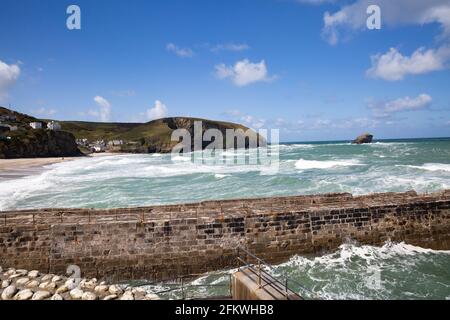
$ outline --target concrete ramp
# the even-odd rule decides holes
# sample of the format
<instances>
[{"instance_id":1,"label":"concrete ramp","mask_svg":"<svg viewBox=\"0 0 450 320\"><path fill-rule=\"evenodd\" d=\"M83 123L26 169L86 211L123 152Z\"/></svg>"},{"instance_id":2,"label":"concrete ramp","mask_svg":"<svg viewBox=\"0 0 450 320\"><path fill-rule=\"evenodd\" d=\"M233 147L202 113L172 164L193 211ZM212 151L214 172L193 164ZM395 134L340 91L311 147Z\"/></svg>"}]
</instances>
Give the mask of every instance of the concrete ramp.
<instances>
[{"instance_id":1,"label":"concrete ramp","mask_svg":"<svg viewBox=\"0 0 450 320\"><path fill-rule=\"evenodd\" d=\"M303 300L299 295L287 287L287 285L282 285L280 282L264 272L258 275L258 271L251 267L245 267L233 274L232 279L232 294L233 300Z\"/></svg>"}]
</instances>

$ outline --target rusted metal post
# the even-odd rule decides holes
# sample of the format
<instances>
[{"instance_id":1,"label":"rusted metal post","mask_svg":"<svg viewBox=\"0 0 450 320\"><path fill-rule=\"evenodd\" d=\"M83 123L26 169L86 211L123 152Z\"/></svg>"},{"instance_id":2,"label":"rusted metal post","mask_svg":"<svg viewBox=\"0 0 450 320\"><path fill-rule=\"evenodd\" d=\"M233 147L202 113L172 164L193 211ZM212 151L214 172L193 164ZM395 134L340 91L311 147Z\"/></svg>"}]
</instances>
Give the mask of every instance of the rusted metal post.
<instances>
[{"instance_id":1,"label":"rusted metal post","mask_svg":"<svg viewBox=\"0 0 450 320\"><path fill-rule=\"evenodd\" d=\"M184 287L184 279L185 278L181 277L181 286L182 300L185 300Z\"/></svg>"},{"instance_id":2,"label":"rusted metal post","mask_svg":"<svg viewBox=\"0 0 450 320\"><path fill-rule=\"evenodd\" d=\"M286 297L287 300L289 296L288 282L288 280L286 277L285 282Z\"/></svg>"},{"instance_id":3,"label":"rusted metal post","mask_svg":"<svg viewBox=\"0 0 450 320\"><path fill-rule=\"evenodd\" d=\"M261 262L262 261L258 260L258 285L260 289L262 287L261 282Z\"/></svg>"}]
</instances>

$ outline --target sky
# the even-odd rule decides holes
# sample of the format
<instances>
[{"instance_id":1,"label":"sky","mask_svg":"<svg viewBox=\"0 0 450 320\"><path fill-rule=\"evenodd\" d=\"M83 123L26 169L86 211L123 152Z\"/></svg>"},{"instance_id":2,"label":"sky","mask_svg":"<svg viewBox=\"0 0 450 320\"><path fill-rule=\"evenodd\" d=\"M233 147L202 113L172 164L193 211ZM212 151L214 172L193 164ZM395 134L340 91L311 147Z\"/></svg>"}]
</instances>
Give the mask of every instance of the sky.
<instances>
[{"instance_id":1,"label":"sky","mask_svg":"<svg viewBox=\"0 0 450 320\"><path fill-rule=\"evenodd\" d=\"M126 1L88 0L0 0L0 105L38 117L66 120L129 122L145 122L165 116L189 116L238 122L255 129L279 129L281 141L348 140L368 130L378 138L450 137L450 0L342 0L130 0ZM68 29L67 20L74 22L69 5L77 5L80 9L80 29ZM379 17L366 9L375 4L380 10L380 29L368 29L367 20Z\"/></svg>"}]
</instances>

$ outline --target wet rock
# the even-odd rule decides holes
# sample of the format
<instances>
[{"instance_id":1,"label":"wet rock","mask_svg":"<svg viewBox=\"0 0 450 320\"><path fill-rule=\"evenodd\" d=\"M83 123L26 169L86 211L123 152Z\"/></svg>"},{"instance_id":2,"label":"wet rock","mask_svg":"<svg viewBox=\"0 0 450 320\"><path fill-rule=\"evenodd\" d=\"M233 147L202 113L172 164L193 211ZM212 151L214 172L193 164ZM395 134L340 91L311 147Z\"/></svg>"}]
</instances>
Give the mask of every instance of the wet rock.
<instances>
[{"instance_id":1,"label":"wet rock","mask_svg":"<svg viewBox=\"0 0 450 320\"><path fill-rule=\"evenodd\" d=\"M373 135L372 135L368 133L364 133L355 139L352 143L355 144L363 144L372 143L373 139Z\"/></svg>"},{"instance_id":2,"label":"wet rock","mask_svg":"<svg viewBox=\"0 0 450 320\"><path fill-rule=\"evenodd\" d=\"M104 296L103 300L114 300L118 298L118 296L116 295L109 295L105 297Z\"/></svg>"},{"instance_id":3,"label":"wet rock","mask_svg":"<svg viewBox=\"0 0 450 320\"><path fill-rule=\"evenodd\" d=\"M4 300L11 300L15 294L16 294L18 290L17 289L14 285L11 285L4 289L1 295L1 299Z\"/></svg>"},{"instance_id":4,"label":"wet rock","mask_svg":"<svg viewBox=\"0 0 450 320\"><path fill-rule=\"evenodd\" d=\"M33 295L33 291L32 291L29 289L26 289L19 291L14 297L13 299L16 300L29 300Z\"/></svg>"},{"instance_id":5,"label":"wet rock","mask_svg":"<svg viewBox=\"0 0 450 320\"><path fill-rule=\"evenodd\" d=\"M47 291L41 290L36 292L35 292L33 296L32 295L32 300L43 300L49 298L51 295L51 293Z\"/></svg>"}]
</instances>

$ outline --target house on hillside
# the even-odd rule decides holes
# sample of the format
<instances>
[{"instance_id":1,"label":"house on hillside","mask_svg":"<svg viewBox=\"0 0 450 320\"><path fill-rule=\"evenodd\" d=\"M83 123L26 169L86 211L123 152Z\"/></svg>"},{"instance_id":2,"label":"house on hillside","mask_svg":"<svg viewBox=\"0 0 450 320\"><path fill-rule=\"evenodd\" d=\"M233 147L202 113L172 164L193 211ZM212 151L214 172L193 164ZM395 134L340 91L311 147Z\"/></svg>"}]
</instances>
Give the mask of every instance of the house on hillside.
<instances>
[{"instance_id":1,"label":"house on hillside","mask_svg":"<svg viewBox=\"0 0 450 320\"><path fill-rule=\"evenodd\" d=\"M42 123L40 122L32 122L29 124L31 128L36 129L41 129L42 127Z\"/></svg>"},{"instance_id":2,"label":"house on hillside","mask_svg":"<svg viewBox=\"0 0 450 320\"><path fill-rule=\"evenodd\" d=\"M108 147L120 146L124 144L123 140L113 140L108 142Z\"/></svg>"},{"instance_id":3,"label":"house on hillside","mask_svg":"<svg viewBox=\"0 0 450 320\"><path fill-rule=\"evenodd\" d=\"M50 130L52 130L56 131L61 130L61 126L60 123L53 121L52 121L47 124L47 128Z\"/></svg>"},{"instance_id":4,"label":"house on hillside","mask_svg":"<svg viewBox=\"0 0 450 320\"><path fill-rule=\"evenodd\" d=\"M8 114L6 115L0 115L0 121L14 121L18 120L16 118L16 116L12 115L8 115Z\"/></svg>"}]
</instances>

